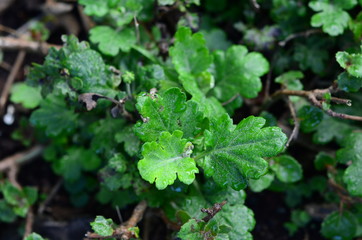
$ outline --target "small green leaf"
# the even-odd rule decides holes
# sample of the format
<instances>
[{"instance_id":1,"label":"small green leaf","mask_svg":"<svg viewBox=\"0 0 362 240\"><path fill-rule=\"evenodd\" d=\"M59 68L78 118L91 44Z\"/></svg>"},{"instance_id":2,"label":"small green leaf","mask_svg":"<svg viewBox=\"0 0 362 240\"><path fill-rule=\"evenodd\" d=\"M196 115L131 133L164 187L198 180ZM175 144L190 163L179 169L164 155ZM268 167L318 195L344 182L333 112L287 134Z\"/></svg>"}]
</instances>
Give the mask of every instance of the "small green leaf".
<instances>
[{"instance_id":1,"label":"small green leaf","mask_svg":"<svg viewBox=\"0 0 362 240\"><path fill-rule=\"evenodd\" d=\"M108 10L109 12L108 5L108 1L89 0L80 0L79 3L86 6L85 7L84 12L88 15L93 16L102 17L107 14Z\"/></svg>"},{"instance_id":2,"label":"small green leaf","mask_svg":"<svg viewBox=\"0 0 362 240\"><path fill-rule=\"evenodd\" d=\"M102 216L97 216L94 221L90 223L90 224L92 228L95 232L96 233L102 236L110 236L113 234L114 230L112 227L113 223L112 219L106 219Z\"/></svg>"},{"instance_id":3,"label":"small green leaf","mask_svg":"<svg viewBox=\"0 0 362 240\"><path fill-rule=\"evenodd\" d=\"M327 216L324 220L322 224L321 232L323 236L329 239L352 240L354 237L357 230L357 221L355 217L351 212L347 211L345 211L341 213L337 211L336 211Z\"/></svg>"},{"instance_id":4,"label":"small green leaf","mask_svg":"<svg viewBox=\"0 0 362 240\"><path fill-rule=\"evenodd\" d=\"M90 38L91 42L99 44L99 50L103 53L107 55L114 56L118 54L119 50L121 50L124 52L129 52L131 48L136 42L136 38L134 30L127 28L120 31L117 31L107 26L98 26L90 29Z\"/></svg>"},{"instance_id":5,"label":"small green leaf","mask_svg":"<svg viewBox=\"0 0 362 240\"><path fill-rule=\"evenodd\" d=\"M167 132L162 132L158 142L148 142L143 145L142 150L143 159L138 162L138 168L143 179L144 179L152 183L156 182L156 187L161 190L166 188L169 185L173 184L177 177L182 182L186 184L190 184L194 181L195 173L199 172L194 160L190 156L192 151L193 145L185 139L182 139L182 132L178 130L175 130L172 135Z\"/></svg>"},{"instance_id":6,"label":"small green leaf","mask_svg":"<svg viewBox=\"0 0 362 240\"><path fill-rule=\"evenodd\" d=\"M338 162L343 163L348 163L346 162L351 161L354 163L361 162L362 150L361 145L362 147L362 133L360 132L354 132L349 135L343 142L343 146L345 147L337 151L336 156Z\"/></svg>"},{"instance_id":7,"label":"small green leaf","mask_svg":"<svg viewBox=\"0 0 362 240\"><path fill-rule=\"evenodd\" d=\"M268 188L271 184L274 179L274 174L272 173L268 173L264 175L263 176L256 180L252 179L249 180L249 185L250 189L254 192L260 192Z\"/></svg>"},{"instance_id":8,"label":"small green leaf","mask_svg":"<svg viewBox=\"0 0 362 240\"><path fill-rule=\"evenodd\" d=\"M232 46L225 53L221 51L215 51L214 54L215 76L215 88L213 91L214 96L222 102L229 100L236 94L240 93L243 97L250 98L256 97L261 88L261 82L260 77L267 73L269 70L269 64L262 54L255 52L248 53L246 46Z\"/></svg>"},{"instance_id":9,"label":"small green leaf","mask_svg":"<svg viewBox=\"0 0 362 240\"><path fill-rule=\"evenodd\" d=\"M304 74L302 72L298 71L289 71L285 73L284 73L276 78L274 81L283 85L288 89L293 90L302 90L303 88L303 86L301 82L300 83L300 79L304 78Z\"/></svg>"},{"instance_id":10,"label":"small green leaf","mask_svg":"<svg viewBox=\"0 0 362 240\"><path fill-rule=\"evenodd\" d=\"M283 156L275 157L271 162L270 167L275 173L278 179L283 182L290 183L298 181L302 178L303 175L302 168L298 161L293 158L293 157L286 155L281 155Z\"/></svg>"},{"instance_id":11,"label":"small green leaf","mask_svg":"<svg viewBox=\"0 0 362 240\"><path fill-rule=\"evenodd\" d=\"M231 240L237 239L244 240L249 240L253 239L250 232L254 229L256 223L254 218L254 214L252 210L242 204L238 203L234 205L228 204L223 206L222 210L215 215L214 219L221 225L226 225L231 227L229 232L227 233L230 239Z\"/></svg>"},{"instance_id":12,"label":"small green leaf","mask_svg":"<svg viewBox=\"0 0 362 240\"><path fill-rule=\"evenodd\" d=\"M340 0L332 1L328 0L326 1L313 1L309 2L309 7L315 11L320 12L312 16L311 23L313 27L322 27L323 31L327 33L331 36L336 36L342 34L344 30L348 25L348 21L350 20L350 16L345 10L351 9L353 7L357 4L357 0Z\"/></svg>"},{"instance_id":13,"label":"small green leaf","mask_svg":"<svg viewBox=\"0 0 362 240\"><path fill-rule=\"evenodd\" d=\"M199 111L197 102L191 101L186 101L186 95L177 88L171 88L162 94L154 97L149 95L141 96L137 98L137 103L136 107L144 119L145 119L143 123L137 123L134 127L136 134L144 141L156 141L160 135L161 132L165 131L172 132L176 130L181 130L184 134L184 138L189 139L193 137L202 130L201 126L203 119L202 113Z\"/></svg>"},{"instance_id":14,"label":"small green leaf","mask_svg":"<svg viewBox=\"0 0 362 240\"><path fill-rule=\"evenodd\" d=\"M301 120L300 124L301 128L304 132L310 132L316 129L323 119L323 111L316 107L307 105L308 106L304 106L300 109L299 109L297 114L299 119Z\"/></svg>"},{"instance_id":15,"label":"small green leaf","mask_svg":"<svg viewBox=\"0 0 362 240\"><path fill-rule=\"evenodd\" d=\"M354 77L361 78L362 76L362 55L361 53L355 54L350 54L346 52L337 52L336 57L337 62L339 63L342 68L346 69L348 73Z\"/></svg>"},{"instance_id":16,"label":"small green leaf","mask_svg":"<svg viewBox=\"0 0 362 240\"><path fill-rule=\"evenodd\" d=\"M336 163L336 159L332 157L324 152L319 152L315 159L314 163L315 167L317 170L321 170L325 169L329 166L335 166Z\"/></svg>"},{"instance_id":17,"label":"small green leaf","mask_svg":"<svg viewBox=\"0 0 362 240\"><path fill-rule=\"evenodd\" d=\"M232 125L232 121L228 115L224 114L216 120L211 121L210 131L205 131L205 143L207 147L206 155L204 161L200 163L204 169L207 176L212 176L216 183L225 187L229 185L234 189L239 190L246 187L248 178L257 179L267 172L268 164L262 157L270 157L274 156L283 150L286 141L286 137L279 127L270 127L262 128L265 123L265 119L251 116L243 120L236 126Z\"/></svg>"},{"instance_id":18,"label":"small green leaf","mask_svg":"<svg viewBox=\"0 0 362 240\"><path fill-rule=\"evenodd\" d=\"M33 232L34 233L32 233L26 237L25 238L24 240L45 240L42 236L38 234Z\"/></svg>"},{"instance_id":19,"label":"small green leaf","mask_svg":"<svg viewBox=\"0 0 362 240\"><path fill-rule=\"evenodd\" d=\"M362 177L361 179L362 173L362 162L360 158L360 161L358 161L354 163L347 168L344 173L343 180L347 186L348 191L351 195L356 196L362 197Z\"/></svg>"},{"instance_id":20,"label":"small green leaf","mask_svg":"<svg viewBox=\"0 0 362 240\"><path fill-rule=\"evenodd\" d=\"M204 39L201 33L192 34L191 29L184 27L178 29L175 35L175 42L174 46L170 48L169 52L173 63L176 69L179 74L197 74L207 70L212 61L212 57L209 53Z\"/></svg>"},{"instance_id":21,"label":"small green leaf","mask_svg":"<svg viewBox=\"0 0 362 240\"><path fill-rule=\"evenodd\" d=\"M77 126L77 122L78 114L74 113L73 110L69 109L66 104L62 97L54 95L50 95L40 103L40 108L33 112L30 118L31 124L38 127L45 127L46 131L44 132L49 136L56 136L63 132L70 132Z\"/></svg>"},{"instance_id":22,"label":"small green leaf","mask_svg":"<svg viewBox=\"0 0 362 240\"><path fill-rule=\"evenodd\" d=\"M38 106L40 103L42 99L40 92L40 88L31 87L24 83L17 83L12 86L11 93L11 101L15 103L20 103L26 108L32 109Z\"/></svg>"},{"instance_id":23,"label":"small green leaf","mask_svg":"<svg viewBox=\"0 0 362 240\"><path fill-rule=\"evenodd\" d=\"M362 86L362 78L352 76L346 72L344 72L339 75L337 80L338 82L338 87L343 90L347 92L357 92Z\"/></svg>"},{"instance_id":24,"label":"small green leaf","mask_svg":"<svg viewBox=\"0 0 362 240\"><path fill-rule=\"evenodd\" d=\"M13 211L10 205L3 200L0 200L0 221L8 223L14 222L16 218L16 214Z\"/></svg>"}]
</instances>

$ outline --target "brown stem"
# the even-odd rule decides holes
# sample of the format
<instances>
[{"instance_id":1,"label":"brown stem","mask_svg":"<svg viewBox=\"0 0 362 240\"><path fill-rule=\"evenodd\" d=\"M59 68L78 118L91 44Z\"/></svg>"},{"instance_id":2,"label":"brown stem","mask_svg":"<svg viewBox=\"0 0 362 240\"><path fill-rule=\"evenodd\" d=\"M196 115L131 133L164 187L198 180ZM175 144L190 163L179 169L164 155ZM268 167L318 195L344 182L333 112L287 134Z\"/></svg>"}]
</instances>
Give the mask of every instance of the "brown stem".
<instances>
[{"instance_id":1,"label":"brown stem","mask_svg":"<svg viewBox=\"0 0 362 240\"><path fill-rule=\"evenodd\" d=\"M222 103L222 106L224 106L234 101L234 100L240 95L238 94L234 95L233 97L226 101Z\"/></svg>"},{"instance_id":2,"label":"brown stem","mask_svg":"<svg viewBox=\"0 0 362 240\"><path fill-rule=\"evenodd\" d=\"M0 49L7 50L18 50L35 53L39 53L45 55L47 54L50 47L54 47L58 49L62 47L63 46L57 45L56 45L40 42L24 40L24 39L9 37L0 37Z\"/></svg>"},{"instance_id":3,"label":"brown stem","mask_svg":"<svg viewBox=\"0 0 362 240\"><path fill-rule=\"evenodd\" d=\"M294 127L290 136L286 144L286 147L288 147L290 143L293 139L297 138L297 137L299 130L300 124L296 114L295 108L293 104L289 98L288 97L287 103L288 101L288 106L290 110L292 117L294 121Z\"/></svg>"},{"instance_id":4,"label":"brown stem","mask_svg":"<svg viewBox=\"0 0 362 240\"><path fill-rule=\"evenodd\" d=\"M298 96L303 97L307 99L315 106L323 110L327 114L333 117L344 119L359 121L362 121L362 117L361 116L357 116L340 113L334 112L333 110L329 109L323 109L323 105L319 99L323 99L323 95L327 93L333 93L337 91L336 86L335 87L334 85L329 88L325 89L317 89L308 91L304 90L293 90L283 89L276 92L271 96L273 97L284 96ZM347 99L334 98L330 100L332 101L349 105L351 104L351 101Z\"/></svg>"},{"instance_id":5,"label":"brown stem","mask_svg":"<svg viewBox=\"0 0 362 240\"><path fill-rule=\"evenodd\" d=\"M23 152L17 153L4 159L0 161L0 173L6 170L11 168L13 165L22 164L23 164L33 159L41 154L43 150L43 147L39 145L34 147L33 147L30 149Z\"/></svg>"},{"instance_id":6,"label":"brown stem","mask_svg":"<svg viewBox=\"0 0 362 240\"><path fill-rule=\"evenodd\" d=\"M321 29L311 29L303 32L295 33L290 35L284 40L279 42L279 46L284 47L289 41L294 39L296 38L303 37L307 37L312 34L320 33L322 32Z\"/></svg>"},{"instance_id":7,"label":"brown stem","mask_svg":"<svg viewBox=\"0 0 362 240\"><path fill-rule=\"evenodd\" d=\"M215 203L213 207L205 209L201 209L201 211L208 214L208 215L203 218L202 220L206 222L210 221L222 208L227 202L225 199L223 202L219 203Z\"/></svg>"},{"instance_id":8,"label":"brown stem","mask_svg":"<svg viewBox=\"0 0 362 240\"><path fill-rule=\"evenodd\" d=\"M32 207L29 207L28 212L26 218L25 229L24 234L24 238L29 235L30 235L33 229L34 218L34 214L33 209Z\"/></svg>"},{"instance_id":9,"label":"brown stem","mask_svg":"<svg viewBox=\"0 0 362 240\"><path fill-rule=\"evenodd\" d=\"M0 115L2 115L3 114L5 105L12 85L15 80L16 76L17 75L24 60L26 55L26 52L24 51L20 51L17 56L15 62L7 79L3 90L1 94L0 103ZM1 38L0 41L1 43Z\"/></svg>"}]
</instances>

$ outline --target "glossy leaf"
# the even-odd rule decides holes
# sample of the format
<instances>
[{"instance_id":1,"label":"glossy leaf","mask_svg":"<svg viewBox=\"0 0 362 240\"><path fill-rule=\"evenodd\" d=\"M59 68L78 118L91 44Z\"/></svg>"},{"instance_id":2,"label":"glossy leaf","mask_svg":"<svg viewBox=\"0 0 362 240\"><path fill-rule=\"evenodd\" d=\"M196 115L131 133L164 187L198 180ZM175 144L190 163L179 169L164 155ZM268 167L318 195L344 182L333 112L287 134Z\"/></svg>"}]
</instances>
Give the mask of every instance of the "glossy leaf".
<instances>
[{"instance_id":1,"label":"glossy leaf","mask_svg":"<svg viewBox=\"0 0 362 240\"><path fill-rule=\"evenodd\" d=\"M276 176L280 181L288 183L299 181L302 177L303 175L302 168L298 161L296 160L292 157L288 155L284 155L277 157L273 158L270 164L270 167L274 172Z\"/></svg>"},{"instance_id":2,"label":"glossy leaf","mask_svg":"<svg viewBox=\"0 0 362 240\"><path fill-rule=\"evenodd\" d=\"M357 221L355 217L351 212L347 211L345 211L341 213L337 211L336 211L327 216L324 220L322 224L321 232L323 236L329 239L333 239L350 240L354 238L357 228Z\"/></svg>"},{"instance_id":3,"label":"glossy leaf","mask_svg":"<svg viewBox=\"0 0 362 240\"><path fill-rule=\"evenodd\" d=\"M38 234L33 232L34 233L29 234L31 235L26 236L24 240L45 240L42 236Z\"/></svg>"},{"instance_id":4,"label":"glossy leaf","mask_svg":"<svg viewBox=\"0 0 362 240\"><path fill-rule=\"evenodd\" d=\"M329 166L335 166L336 162L336 159L332 157L324 152L319 152L316 157L314 163L315 167L317 170L321 170L325 169Z\"/></svg>"},{"instance_id":5,"label":"glossy leaf","mask_svg":"<svg viewBox=\"0 0 362 240\"><path fill-rule=\"evenodd\" d=\"M151 183L155 182L158 189L164 189L169 185L173 184L177 177L182 182L186 184L191 184L195 177L195 173L199 172L194 160L189 156L192 152L193 145L185 139L182 139L182 132L178 130L175 130L172 135L168 132L162 132L158 142L148 142L143 145L142 150L143 159L138 162L138 168L143 179L147 180Z\"/></svg>"},{"instance_id":6,"label":"glossy leaf","mask_svg":"<svg viewBox=\"0 0 362 240\"><path fill-rule=\"evenodd\" d=\"M354 163L348 167L345 171L343 178L343 180L347 186L348 191L351 195L356 196L362 197L362 177L361 179L362 173L362 163L361 158L360 160Z\"/></svg>"},{"instance_id":7,"label":"glossy leaf","mask_svg":"<svg viewBox=\"0 0 362 240\"><path fill-rule=\"evenodd\" d=\"M171 133L176 130L181 130L184 134L184 138L189 139L193 137L201 131L201 123L203 119L202 113L199 111L198 106L194 101L186 101L186 95L177 88L171 88L164 93L155 97L148 95L138 97L136 106L141 115L145 119L143 123L137 123L134 128L137 135L142 141L156 141L163 131L167 131Z\"/></svg>"},{"instance_id":8,"label":"glossy leaf","mask_svg":"<svg viewBox=\"0 0 362 240\"><path fill-rule=\"evenodd\" d=\"M313 106L304 106L300 109L299 109L297 114L299 119L301 120L300 124L301 128L304 132L310 132L317 128L323 119L323 113L320 109Z\"/></svg>"},{"instance_id":9,"label":"glossy leaf","mask_svg":"<svg viewBox=\"0 0 362 240\"><path fill-rule=\"evenodd\" d=\"M264 118L253 117L249 117L240 122L237 126L233 125L231 120L228 115L223 115L217 119L211 122L210 131L206 131L205 136L205 142L208 147L204 160L201 164L205 171L205 175L212 176L216 183L225 187L229 185L233 188L238 190L246 187L248 178L257 179L265 173L268 167L267 163L262 157L270 157L274 156L283 150L286 139L286 137L278 127L270 127L262 128L265 123Z\"/></svg>"},{"instance_id":10,"label":"glossy leaf","mask_svg":"<svg viewBox=\"0 0 362 240\"><path fill-rule=\"evenodd\" d=\"M361 78L362 76L362 54L359 53L355 54L350 54L346 52L337 52L336 57L336 59L340 66L346 70L350 75L354 77ZM355 80L351 79L353 80L351 81L357 81Z\"/></svg>"},{"instance_id":11,"label":"glossy leaf","mask_svg":"<svg viewBox=\"0 0 362 240\"><path fill-rule=\"evenodd\" d=\"M336 119L325 114L322 121L318 126L316 129L316 131L313 136L313 141L320 144L325 144L333 140L337 140L337 143L341 143L345 137L349 135L352 131L355 128L343 120Z\"/></svg>"},{"instance_id":12,"label":"glossy leaf","mask_svg":"<svg viewBox=\"0 0 362 240\"><path fill-rule=\"evenodd\" d=\"M354 162L352 163L361 162L362 150L361 145L362 147L362 133L358 132L354 132L356 133L351 133L345 140L343 143L344 148L341 149L337 151L336 155L337 161L343 163L348 163L346 162L351 161Z\"/></svg>"},{"instance_id":13,"label":"glossy leaf","mask_svg":"<svg viewBox=\"0 0 362 240\"><path fill-rule=\"evenodd\" d=\"M113 223L112 219L106 219L102 216L97 216L94 221L90 223L91 226L95 233L99 234L101 236L108 236L112 235L114 231L112 227Z\"/></svg>"},{"instance_id":14,"label":"glossy leaf","mask_svg":"<svg viewBox=\"0 0 362 240\"><path fill-rule=\"evenodd\" d=\"M338 77L338 84L339 88L347 92L357 92L362 86L362 78L358 77L351 76L351 75L345 72L342 72Z\"/></svg>"},{"instance_id":15,"label":"glossy leaf","mask_svg":"<svg viewBox=\"0 0 362 240\"><path fill-rule=\"evenodd\" d=\"M250 179L249 181L249 185L250 189L254 192L260 192L268 188L271 184L274 179L274 176L276 176L272 173L268 173L262 176L258 179L254 180L255 179Z\"/></svg>"}]
</instances>

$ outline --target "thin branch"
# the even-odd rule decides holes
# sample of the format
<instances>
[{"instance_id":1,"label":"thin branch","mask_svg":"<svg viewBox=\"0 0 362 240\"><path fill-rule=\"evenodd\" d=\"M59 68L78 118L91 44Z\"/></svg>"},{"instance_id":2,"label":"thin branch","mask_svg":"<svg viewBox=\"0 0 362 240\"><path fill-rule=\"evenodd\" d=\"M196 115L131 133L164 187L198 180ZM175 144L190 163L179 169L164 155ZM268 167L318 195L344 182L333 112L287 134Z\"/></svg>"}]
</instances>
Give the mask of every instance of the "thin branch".
<instances>
[{"instance_id":1,"label":"thin branch","mask_svg":"<svg viewBox=\"0 0 362 240\"><path fill-rule=\"evenodd\" d=\"M129 220L123 224L122 224L117 228L115 230L111 236L101 236L95 233L89 233L89 232L85 235L87 240L88 239L99 239L114 238L118 239L127 240L134 238L135 238L134 233L129 229L136 226L138 222L142 219L146 209L147 209L147 202L145 201L141 201L135 208Z\"/></svg>"},{"instance_id":2,"label":"thin branch","mask_svg":"<svg viewBox=\"0 0 362 240\"><path fill-rule=\"evenodd\" d=\"M38 215L41 215L44 211L46 207L49 203L54 197L62 185L64 181L62 178L60 179L59 179L52 189L48 196L47 197L44 202L42 202L38 209Z\"/></svg>"},{"instance_id":3,"label":"thin branch","mask_svg":"<svg viewBox=\"0 0 362 240\"><path fill-rule=\"evenodd\" d=\"M293 119L294 121L294 127L290 136L286 144L286 147L288 147L290 143L293 139L297 138L299 131L300 124L296 114L296 111L294 106L290 99L288 97L287 103Z\"/></svg>"},{"instance_id":4,"label":"thin branch","mask_svg":"<svg viewBox=\"0 0 362 240\"><path fill-rule=\"evenodd\" d=\"M227 202L225 199L223 202L219 203L215 203L213 207L205 209L206 208L202 208L201 211L205 213L207 213L207 217L206 215L202 220L206 222L210 221L222 208Z\"/></svg>"},{"instance_id":5,"label":"thin branch","mask_svg":"<svg viewBox=\"0 0 362 240\"><path fill-rule=\"evenodd\" d=\"M222 103L222 106L224 106L232 102L238 97L240 96L238 92L236 95L235 95L231 98L225 102Z\"/></svg>"},{"instance_id":6,"label":"thin branch","mask_svg":"<svg viewBox=\"0 0 362 240\"><path fill-rule=\"evenodd\" d=\"M29 207L26 218L25 229L24 234L24 238L32 233L33 230L34 216L33 208L31 207Z\"/></svg>"},{"instance_id":7,"label":"thin branch","mask_svg":"<svg viewBox=\"0 0 362 240\"><path fill-rule=\"evenodd\" d=\"M260 10L260 6L257 2L257 0L249 0L250 3L255 11L259 11Z\"/></svg>"},{"instance_id":8,"label":"thin branch","mask_svg":"<svg viewBox=\"0 0 362 240\"><path fill-rule=\"evenodd\" d=\"M26 151L15 154L4 159L0 161L0 172L2 172L6 170L11 168L14 165L23 164L33 159L41 154L43 150L43 147L39 145L38 145Z\"/></svg>"},{"instance_id":9,"label":"thin branch","mask_svg":"<svg viewBox=\"0 0 362 240\"><path fill-rule=\"evenodd\" d=\"M30 41L18 38L8 37L0 37L0 49L5 50L20 50L28 52L37 53L39 53L45 55L47 54L50 47L53 47L57 49L61 48L63 46L58 45L50 44L42 42Z\"/></svg>"},{"instance_id":10,"label":"thin branch","mask_svg":"<svg viewBox=\"0 0 362 240\"><path fill-rule=\"evenodd\" d=\"M7 79L4 87L2 93L1 91L0 104L0 115L2 115L3 114L5 105L12 85L15 80L16 76L17 75L24 60L26 55L25 51L20 51L17 56L15 62Z\"/></svg>"},{"instance_id":11,"label":"thin branch","mask_svg":"<svg viewBox=\"0 0 362 240\"><path fill-rule=\"evenodd\" d=\"M315 106L323 110L327 114L333 117L344 119L359 121L362 121L362 117L361 116L357 116L340 113L334 112L333 110L329 109L323 109L323 107L322 102L318 99L323 99L323 95L327 93L332 93L336 91L336 87L334 86L329 87L331 88L323 89L317 89L308 91L304 90L290 90L286 89L280 90L276 92L272 95L272 97L285 96L298 96L303 97L307 99ZM333 101L340 103L344 102L343 103L350 106L351 105L351 101L347 99L333 98L330 100Z\"/></svg>"},{"instance_id":12,"label":"thin branch","mask_svg":"<svg viewBox=\"0 0 362 240\"><path fill-rule=\"evenodd\" d=\"M312 34L320 33L322 32L321 29L311 29L303 32L295 33L290 35L284 40L279 42L279 46L283 47L290 41L296 38L303 37L307 37Z\"/></svg>"}]
</instances>

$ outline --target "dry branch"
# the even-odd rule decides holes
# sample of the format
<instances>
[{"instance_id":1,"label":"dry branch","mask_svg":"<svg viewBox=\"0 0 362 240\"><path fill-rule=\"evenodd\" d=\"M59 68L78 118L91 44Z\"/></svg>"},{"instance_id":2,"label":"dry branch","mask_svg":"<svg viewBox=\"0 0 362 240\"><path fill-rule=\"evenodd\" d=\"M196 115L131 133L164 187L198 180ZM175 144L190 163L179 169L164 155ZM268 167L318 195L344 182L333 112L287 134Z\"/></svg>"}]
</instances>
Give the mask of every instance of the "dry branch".
<instances>
[{"instance_id":1,"label":"dry branch","mask_svg":"<svg viewBox=\"0 0 362 240\"><path fill-rule=\"evenodd\" d=\"M317 89L308 91L304 90L290 90L286 89L280 90L276 92L271 96L273 97L284 96L298 96L303 97L307 99L315 106L321 109L327 114L333 117L337 117L338 118L358 121L362 121L362 117L361 116L357 116L340 113L334 112L333 110L329 109L324 109L322 103L324 94L329 93L333 93L337 91L338 89L334 86L329 87L331 88L323 89ZM336 103L341 104L351 105L351 100L347 99L343 99L332 97L331 101Z\"/></svg>"},{"instance_id":2,"label":"dry branch","mask_svg":"<svg viewBox=\"0 0 362 240\"><path fill-rule=\"evenodd\" d=\"M0 37L0 49L5 50L19 50L28 52L39 53L45 55L47 54L50 47L53 47L57 49L61 48L63 46L58 45L50 44L42 42L39 42L10 37Z\"/></svg>"}]
</instances>

